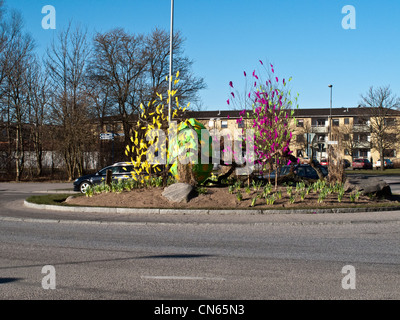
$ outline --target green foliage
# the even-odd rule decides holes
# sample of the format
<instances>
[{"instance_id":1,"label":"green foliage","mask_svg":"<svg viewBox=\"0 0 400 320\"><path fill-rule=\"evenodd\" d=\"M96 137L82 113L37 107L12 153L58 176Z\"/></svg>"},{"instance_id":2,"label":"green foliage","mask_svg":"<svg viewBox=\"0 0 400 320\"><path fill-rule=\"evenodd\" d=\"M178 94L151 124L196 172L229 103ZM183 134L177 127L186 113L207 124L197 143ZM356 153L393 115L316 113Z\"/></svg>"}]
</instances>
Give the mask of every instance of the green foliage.
<instances>
[{"instance_id":1,"label":"green foliage","mask_svg":"<svg viewBox=\"0 0 400 320\"><path fill-rule=\"evenodd\" d=\"M338 200L339 204L343 199L344 195L345 191L344 193L344 188L343 188L339 190L338 191Z\"/></svg>"},{"instance_id":2,"label":"green foliage","mask_svg":"<svg viewBox=\"0 0 400 320\"><path fill-rule=\"evenodd\" d=\"M306 193L306 189L303 189L299 192L301 201L304 201L305 199Z\"/></svg>"},{"instance_id":3,"label":"green foliage","mask_svg":"<svg viewBox=\"0 0 400 320\"><path fill-rule=\"evenodd\" d=\"M287 186L286 188L286 192L289 197L291 197L293 193L293 187L291 186Z\"/></svg>"},{"instance_id":4,"label":"green foliage","mask_svg":"<svg viewBox=\"0 0 400 320\"><path fill-rule=\"evenodd\" d=\"M327 195L327 191L325 190L322 191L321 190L318 196L318 203L320 203L324 202L325 199Z\"/></svg>"},{"instance_id":5,"label":"green foliage","mask_svg":"<svg viewBox=\"0 0 400 320\"><path fill-rule=\"evenodd\" d=\"M207 194L208 191L206 187L197 187L196 190L198 194Z\"/></svg>"},{"instance_id":6,"label":"green foliage","mask_svg":"<svg viewBox=\"0 0 400 320\"><path fill-rule=\"evenodd\" d=\"M258 198L258 196L257 196L253 198L251 202L251 205L249 206L254 207Z\"/></svg>"},{"instance_id":7,"label":"green foliage","mask_svg":"<svg viewBox=\"0 0 400 320\"><path fill-rule=\"evenodd\" d=\"M305 190L305 182L298 182L296 185L296 192L299 192Z\"/></svg>"},{"instance_id":8,"label":"green foliage","mask_svg":"<svg viewBox=\"0 0 400 320\"><path fill-rule=\"evenodd\" d=\"M234 185L234 188L237 190L235 191L240 191L242 186L242 184L240 180L237 180Z\"/></svg>"},{"instance_id":9,"label":"green foliage","mask_svg":"<svg viewBox=\"0 0 400 320\"><path fill-rule=\"evenodd\" d=\"M86 197L93 197L94 193L94 187L92 186L90 186L86 188L85 193Z\"/></svg>"},{"instance_id":10,"label":"green foliage","mask_svg":"<svg viewBox=\"0 0 400 320\"><path fill-rule=\"evenodd\" d=\"M266 200L266 204L269 205L273 205L275 203L276 199L275 195L269 195L264 199Z\"/></svg>"},{"instance_id":11,"label":"green foliage","mask_svg":"<svg viewBox=\"0 0 400 320\"><path fill-rule=\"evenodd\" d=\"M269 183L265 185L263 191L263 195L264 197L268 195L272 192L273 187L271 183Z\"/></svg>"},{"instance_id":12,"label":"green foliage","mask_svg":"<svg viewBox=\"0 0 400 320\"><path fill-rule=\"evenodd\" d=\"M253 190L255 191L259 191L262 186L262 182L261 181L257 182L254 180L252 182Z\"/></svg>"}]
</instances>

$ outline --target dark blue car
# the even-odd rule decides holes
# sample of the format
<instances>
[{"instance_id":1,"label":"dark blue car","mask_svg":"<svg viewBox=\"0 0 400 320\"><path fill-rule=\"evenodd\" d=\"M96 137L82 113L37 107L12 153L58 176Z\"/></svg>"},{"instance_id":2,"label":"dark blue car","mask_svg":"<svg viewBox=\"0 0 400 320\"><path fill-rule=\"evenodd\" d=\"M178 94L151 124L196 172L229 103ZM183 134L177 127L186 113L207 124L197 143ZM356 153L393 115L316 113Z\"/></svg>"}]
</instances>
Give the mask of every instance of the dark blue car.
<instances>
[{"instance_id":1,"label":"dark blue car","mask_svg":"<svg viewBox=\"0 0 400 320\"><path fill-rule=\"evenodd\" d=\"M104 168L93 174L82 176L78 178L73 182L74 190L79 192L84 193L89 186L99 184L101 184L106 178L107 169L112 171L112 180L117 181L121 179L129 179L132 177L130 172L134 170L132 163L120 162Z\"/></svg>"},{"instance_id":2,"label":"dark blue car","mask_svg":"<svg viewBox=\"0 0 400 320\"><path fill-rule=\"evenodd\" d=\"M315 180L319 179L317 173L314 168L310 167L312 166L308 164L295 164L293 170L294 174L304 179L308 179ZM281 167L280 175L279 176L281 177L289 174L291 166L289 165L285 165ZM326 166L318 165L317 165L320 169L321 170L324 177L328 175L328 170ZM273 170L270 175L270 179L275 179L276 174L276 170ZM263 176L264 179L268 179L268 174L267 174Z\"/></svg>"}]
</instances>

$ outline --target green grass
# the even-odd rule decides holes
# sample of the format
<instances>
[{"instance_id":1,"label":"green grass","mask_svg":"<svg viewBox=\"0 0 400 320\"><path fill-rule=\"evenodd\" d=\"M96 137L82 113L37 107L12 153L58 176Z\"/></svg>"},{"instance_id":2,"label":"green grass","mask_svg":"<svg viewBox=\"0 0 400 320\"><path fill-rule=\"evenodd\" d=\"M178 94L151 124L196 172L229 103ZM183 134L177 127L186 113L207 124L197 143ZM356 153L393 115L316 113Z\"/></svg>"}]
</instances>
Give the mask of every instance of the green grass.
<instances>
[{"instance_id":1,"label":"green grass","mask_svg":"<svg viewBox=\"0 0 400 320\"><path fill-rule=\"evenodd\" d=\"M48 194L50 195L32 196L26 199L28 202L36 204L53 205L67 205L63 202L71 195L67 194ZM73 196L83 196L79 194L75 195Z\"/></svg>"},{"instance_id":2,"label":"green grass","mask_svg":"<svg viewBox=\"0 0 400 320\"><path fill-rule=\"evenodd\" d=\"M400 168L395 168L397 169L386 169L383 171L379 170L347 170L345 171L347 175L357 174L374 175L400 175Z\"/></svg>"}]
</instances>

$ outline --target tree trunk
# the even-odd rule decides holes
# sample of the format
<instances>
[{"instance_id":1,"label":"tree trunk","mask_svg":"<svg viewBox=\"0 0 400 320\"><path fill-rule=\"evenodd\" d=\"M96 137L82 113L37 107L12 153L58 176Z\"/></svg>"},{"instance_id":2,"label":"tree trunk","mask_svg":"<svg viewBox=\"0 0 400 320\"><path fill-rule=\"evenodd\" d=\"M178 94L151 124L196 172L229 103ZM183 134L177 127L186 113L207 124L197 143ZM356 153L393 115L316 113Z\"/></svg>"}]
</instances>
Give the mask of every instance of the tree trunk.
<instances>
[{"instance_id":1,"label":"tree trunk","mask_svg":"<svg viewBox=\"0 0 400 320\"><path fill-rule=\"evenodd\" d=\"M21 126L17 124L16 133L16 151L15 155L16 167L16 182L19 182L21 178L23 170L24 160L24 151L22 137L22 133Z\"/></svg>"}]
</instances>

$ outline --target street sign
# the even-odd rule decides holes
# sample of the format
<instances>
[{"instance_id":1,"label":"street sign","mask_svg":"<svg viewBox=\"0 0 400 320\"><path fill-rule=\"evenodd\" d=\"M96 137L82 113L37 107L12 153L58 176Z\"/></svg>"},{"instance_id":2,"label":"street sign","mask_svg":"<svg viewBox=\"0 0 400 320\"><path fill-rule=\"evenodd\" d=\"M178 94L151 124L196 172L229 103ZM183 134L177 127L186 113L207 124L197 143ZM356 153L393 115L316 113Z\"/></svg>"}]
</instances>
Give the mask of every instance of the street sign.
<instances>
[{"instance_id":1,"label":"street sign","mask_svg":"<svg viewBox=\"0 0 400 320\"><path fill-rule=\"evenodd\" d=\"M100 135L100 139L103 140L113 140L114 138L112 133L101 133Z\"/></svg>"},{"instance_id":2,"label":"street sign","mask_svg":"<svg viewBox=\"0 0 400 320\"><path fill-rule=\"evenodd\" d=\"M103 140L114 140L114 137L117 136L124 136L124 133L100 133L100 139Z\"/></svg>"},{"instance_id":3,"label":"street sign","mask_svg":"<svg viewBox=\"0 0 400 320\"><path fill-rule=\"evenodd\" d=\"M328 144L335 145L339 144L338 143L338 141L328 141Z\"/></svg>"}]
</instances>

